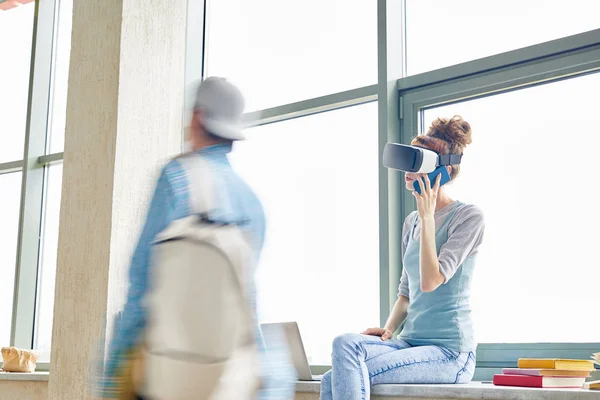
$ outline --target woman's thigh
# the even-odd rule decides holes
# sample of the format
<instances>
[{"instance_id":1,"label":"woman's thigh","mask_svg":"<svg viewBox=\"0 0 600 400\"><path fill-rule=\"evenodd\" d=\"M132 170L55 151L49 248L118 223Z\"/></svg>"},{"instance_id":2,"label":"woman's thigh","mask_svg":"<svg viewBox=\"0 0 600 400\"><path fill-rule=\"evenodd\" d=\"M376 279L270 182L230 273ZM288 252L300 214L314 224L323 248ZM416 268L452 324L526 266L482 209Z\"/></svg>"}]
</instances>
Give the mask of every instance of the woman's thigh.
<instances>
[{"instance_id":1,"label":"woman's thigh","mask_svg":"<svg viewBox=\"0 0 600 400\"><path fill-rule=\"evenodd\" d=\"M435 346L420 346L408 348L386 353L366 361L367 367L372 385L383 384L401 383L410 384L466 383L471 380L474 372L475 362L474 353L459 353Z\"/></svg>"},{"instance_id":2,"label":"woman's thigh","mask_svg":"<svg viewBox=\"0 0 600 400\"><path fill-rule=\"evenodd\" d=\"M410 345L402 340L392 339L382 341L380 337L352 333L337 336L333 343L333 350L334 356L346 353L352 353L355 358L365 361L375 358L387 353L393 352L410 347Z\"/></svg>"}]
</instances>

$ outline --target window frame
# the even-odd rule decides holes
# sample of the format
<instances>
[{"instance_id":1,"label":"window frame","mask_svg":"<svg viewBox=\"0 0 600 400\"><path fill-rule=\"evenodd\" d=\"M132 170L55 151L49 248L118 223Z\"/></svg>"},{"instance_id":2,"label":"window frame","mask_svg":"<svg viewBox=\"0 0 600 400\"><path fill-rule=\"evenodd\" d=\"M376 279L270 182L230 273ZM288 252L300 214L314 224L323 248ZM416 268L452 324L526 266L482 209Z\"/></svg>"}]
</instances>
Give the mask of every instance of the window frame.
<instances>
[{"instance_id":1,"label":"window frame","mask_svg":"<svg viewBox=\"0 0 600 400\"><path fill-rule=\"evenodd\" d=\"M422 74L398 79L398 95L400 107L397 112L400 122L400 142L408 144L416 132L424 133L423 111L433 107L485 97L600 72L600 29L547 42ZM478 347L475 380L490 380L494 373L499 373L502 368L516 367L518 357L561 358L571 358L588 359L592 353L600 348L600 343L481 343ZM400 196L390 196L390 207L395 208L400 216L397 220L389 222L401 230L402 221L416 208L413 197L405 190ZM397 172L390 172L395 175L402 175Z\"/></svg>"},{"instance_id":2,"label":"window frame","mask_svg":"<svg viewBox=\"0 0 600 400\"><path fill-rule=\"evenodd\" d=\"M595 30L420 74L406 77L405 0L378 0L378 80L376 84L256 111L245 115L248 126L265 125L379 100L379 128L377 132L380 152L388 139L407 143L420 128L423 110L429 107L491 95L594 72L600 72L600 30ZM0 174L18 171L23 172L11 336L11 345L31 349L34 339L37 295L46 170L49 164L63 160L64 153L47 154L48 130L52 107L55 48L61 0L36 0L35 6L27 122L23 159L0 163ZM402 266L399 246L395 246L404 218L415 209L412 197L405 190L396 190L402 186L400 174L383 168L380 155L379 195L380 201L380 316L383 325L393 305ZM476 379L487 379L500 368L515 366L517 357L565 357L586 358L600 347L600 343L523 343L519 344L483 343L478 346ZM191 100L190 84L204 77L206 54L206 10L210 0L189 2L187 20L202 24L188 23L186 59L186 100ZM329 366L312 366L314 373L323 373ZM48 370L49 363L38 363L38 370Z\"/></svg>"},{"instance_id":3,"label":"window frame","mask_svg":"<svg viewBox=\"0 0 600 400\"><path fill-rule=\"evenodd\" d=\"M380 91L381 86L374 82L373 84L338 92L249 112L244 114L245 127L249 128L310 116L316 114L364 104L377 101L382 95ZM188 48L186 63L186 98L188 102L192 100L192 96L190 84L205 78L205 65L208 58L205 38L208 34L207 28L210 24L206 17L211 0L202 0L194 7L188 5L188 21L204 21L203 30L195 29L188 24L187 44ZM381 274L387 275L388 234L387 213L388 190L387 185L387 171L379 161L379 191L378 195L380 200L380 289L380 319L387 318L387 314L383 317L388 301L381 293L387 293L388 278L382 279ZM379 21L387 15L393 20L386 23L377 23L377 31L379 46L389 33L386 27L387 23L401 31L405 25L397 22L404 21L405 11L405 0L395 1L395 5L400 9L401 13L389 12L386 3L390 0L377 0L377 12ZM381 160L383 147L388 139L388 134L381 129L374 132L378 135L379 155L378 159ZM395 65L401 65L401 69L405 71L404 59L402 55L406 46L402 45L400 51L395 55L399 62L394 64L391 70L395 70ZM311 365L311 371L315 374L323 374L332 367L325 365ZM384 49L380 48L378 52L378 64L391 55ZM379 121L387 118L388 113L379 106ZM392 42L404 42L404 32ZM201 49L201 53L189 53L189 47ZM383 79L387 80L387 74L382 75L380 69L379 74L379 80ZM399 76L404 75L393 72L394 80ZM399 11L394 6L392 11ZM197 73L201 68L201 74Z\"/></svg>"},{"instance_id":4,"label":"window frame","mask_svg":"<svg viewBox=\"0 0 600 400\"><path fill-rule=\"evenodd\" d=\"M378 0L378 42L379 76L377 84L265 109L246 114L249 127L274 123L373 101L380 101L380 111L378 138L381 150L387 141L410 142L414 133L419 131L422 117L420 111L433 106L510 91L600 70L600 29L566 37L411 76L406 76L406 1ZM414 200L405 190L395 190L403 187L401 174L389 171L380 165L380 312L383 325L397 297L397 288L402 268L400 246L389 246L401 234L402 223L408 214L415 210ZM516 366L517 357L557 357L586 358L600 347L600 343L483 343L478 346L475 380L488 380L503 368ZM331 366L311 365L312 373L325 373ZM207 56L203 47L203 59Z\"/></svg>"},{"instance_id":5,"label":"window frame","mask_svg":"<svg viewBox=\"0 0 600 400\"><path fill-rule=\"evenodd\" d=\"M62 160L64 153L46 154L49 120L52 108L53 88L57 24L60 7L60 0L37 0L35 4L33 27L27 114L23 159L0 164L0 174L18 171L22 171L21 199L16 257L10 345L22 348L31 349L34 345L40 250L41 238L41 231L43 223L43 207L47 168L51 163ZM48 371L49 362L41 362L37 364L37 371Z\"/></svg>"}]
</instances>

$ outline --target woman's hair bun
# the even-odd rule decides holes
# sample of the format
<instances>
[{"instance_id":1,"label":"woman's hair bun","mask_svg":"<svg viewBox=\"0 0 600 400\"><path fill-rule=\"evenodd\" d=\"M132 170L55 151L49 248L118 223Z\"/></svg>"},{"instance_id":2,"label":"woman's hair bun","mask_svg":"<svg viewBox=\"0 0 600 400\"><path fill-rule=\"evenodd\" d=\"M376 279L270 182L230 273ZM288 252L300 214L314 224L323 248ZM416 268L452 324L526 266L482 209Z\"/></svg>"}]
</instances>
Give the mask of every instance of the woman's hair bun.
<instances>
[{"instance_id":1,"label":"woman's hair bun","mask_svg":"<svg viewBox=\"0 0 600 400\"><path fill-rule=\"evenodd\" d=\"M426 135L443 140L449 144L451 148L463 150L468 145L472 143L472 133L470 124L460 116L454 116L451 118L437 118L430 127Z\"/></svg>"}]
</instances>

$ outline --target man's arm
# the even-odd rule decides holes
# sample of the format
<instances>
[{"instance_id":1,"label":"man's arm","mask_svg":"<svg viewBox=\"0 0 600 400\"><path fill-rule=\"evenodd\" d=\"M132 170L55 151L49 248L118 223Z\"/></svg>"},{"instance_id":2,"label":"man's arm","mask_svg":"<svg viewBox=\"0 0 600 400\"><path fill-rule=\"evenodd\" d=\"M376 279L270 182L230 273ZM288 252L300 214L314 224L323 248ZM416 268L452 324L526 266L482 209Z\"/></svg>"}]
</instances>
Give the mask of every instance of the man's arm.
<instances>
[{"instance_id":1,"label":"man's arm","mask_svg":"<svg viewBox=\"0 0 600 400\"><path fill-rule=\"evenodd\" d=\"M110 343L105 375L108 380L116 375L125 356L138 345L141 338L141 334L146 323L146 312L142 304L143 299L148 289L150 255L152 243L158 233L165 229L169 222L173 202L171 201L172 193L167 173L165 168L158 180L142 232L132 258L129 273L129 285L126 303L119 319L115 322L114 333Z\"/></svg>"}]
</instances>

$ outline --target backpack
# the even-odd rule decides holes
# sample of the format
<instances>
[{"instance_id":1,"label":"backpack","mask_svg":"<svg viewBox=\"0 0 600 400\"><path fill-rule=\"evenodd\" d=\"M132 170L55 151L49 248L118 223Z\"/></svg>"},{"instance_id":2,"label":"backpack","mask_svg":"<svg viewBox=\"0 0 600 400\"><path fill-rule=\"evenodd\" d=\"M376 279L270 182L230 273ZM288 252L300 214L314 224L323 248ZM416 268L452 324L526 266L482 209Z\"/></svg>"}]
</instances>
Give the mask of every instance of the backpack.
<instances>
[{"instance_id":1,"label":"backpack","mask_svg":"<svg viewBox=\"0 0 600 400\"><path fill-rule=\"evenodd\" d=\"M211 204L216 204L211 197L215 182L210 178L211 167L207 161L196 155L189 155L179 159L187 174L189 181L191 215L170 224L156 239L153 248L150 292L147 297L148 321L144 354L144 382L141 394L155 400L247 400L255 398L260 387L259 371L260 363L255 334L256 325L248 293L255 259L248 239L239 224L224 223L210 219Z\"/></svg>"}]
</instances>

